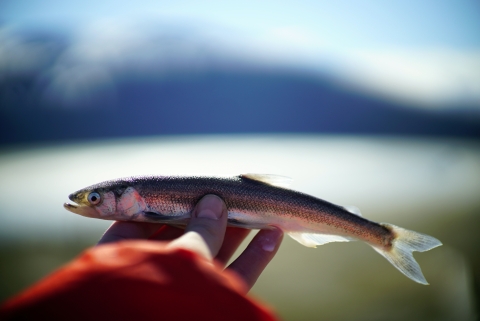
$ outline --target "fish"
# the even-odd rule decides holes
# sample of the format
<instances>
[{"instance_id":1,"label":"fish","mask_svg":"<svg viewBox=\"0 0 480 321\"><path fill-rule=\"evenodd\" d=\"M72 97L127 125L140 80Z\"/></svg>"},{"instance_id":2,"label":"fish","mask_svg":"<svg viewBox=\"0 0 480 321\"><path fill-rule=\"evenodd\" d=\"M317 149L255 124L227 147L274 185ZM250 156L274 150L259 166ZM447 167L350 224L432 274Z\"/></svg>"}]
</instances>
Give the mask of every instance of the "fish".
<instances>
[{"instance_id":1,"label":"fish","mask_svg":"<svg viewBox=\"0 0 480 321\"><path fill-rule=\"evenodd\" d=\"M362 217L360 212L356 207L340 206L310 195L287 188L292 180L284 176L265 174L243 174L229 177L193 176L141 176L116 179L103 182L81 189L69 195L69 199L76 204L65 203L64 208L71 212L87 217L108 220L150 222L182 227L187 225L196 204L205 195L214 194L222 198L226 205L228 213L228 225L248 229L270 229L275 226L304 246L313 247L333 242L363 241L388 260L392 265L409 278L421 284L428 284L419 265L412 255L412 251L425 252L443 244L436 238L386 223L378 223Z\"/></svg>"}]
</instances>

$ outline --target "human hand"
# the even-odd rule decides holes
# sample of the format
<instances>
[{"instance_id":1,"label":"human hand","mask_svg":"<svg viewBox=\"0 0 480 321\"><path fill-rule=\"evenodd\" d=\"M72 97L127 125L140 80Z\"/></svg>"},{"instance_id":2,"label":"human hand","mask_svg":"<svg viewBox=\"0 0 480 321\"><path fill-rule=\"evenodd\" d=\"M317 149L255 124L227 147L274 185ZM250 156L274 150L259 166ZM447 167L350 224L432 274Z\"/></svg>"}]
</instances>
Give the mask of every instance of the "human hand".
<instances>
[{"instance_id":1,"label":"human hand","mask_svg":"<svg viewBox=\"0 0 480 321\"><path fill-rule=\"evenodd\" d=\"M165 225L159 228L159 224L135 222L124 222L120 221L114 222L102 237L98 245L128 239L145 239L167 241L171 241L167 246L171 248L181 248L190 250L211 261L216 261L225 266L231 257L250 231L246 229L227 227L227 210L225 204L217 195L207 195L199 201L194 210L190 221L185 230ZM234 262L229 265L228 269L236 272L244 281L248 289L251 289L262 272L275 255L281 243L284 233L276 227L269 230L260 230L250 243Z\"/></svg>"}]
</instances>

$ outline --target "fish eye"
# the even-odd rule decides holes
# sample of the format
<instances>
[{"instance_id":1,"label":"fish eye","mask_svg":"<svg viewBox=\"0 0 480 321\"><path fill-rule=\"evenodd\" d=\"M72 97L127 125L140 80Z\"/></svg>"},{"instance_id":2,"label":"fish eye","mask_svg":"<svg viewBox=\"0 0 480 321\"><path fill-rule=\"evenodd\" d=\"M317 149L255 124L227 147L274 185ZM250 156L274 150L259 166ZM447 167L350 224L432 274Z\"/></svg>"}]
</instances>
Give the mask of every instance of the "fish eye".
<instances>
[{"instance_id":1,"label":"fish eye","mask_svg":"<svg viewBox=\"0 0 480 321\"><path fill-rule=\"evenodd\" d=\"M101 197L99 193L95 192L91 192L88 196L87 198L88 202L92 205L96 205L101 202Z\"/></svg>"}]
</instances>

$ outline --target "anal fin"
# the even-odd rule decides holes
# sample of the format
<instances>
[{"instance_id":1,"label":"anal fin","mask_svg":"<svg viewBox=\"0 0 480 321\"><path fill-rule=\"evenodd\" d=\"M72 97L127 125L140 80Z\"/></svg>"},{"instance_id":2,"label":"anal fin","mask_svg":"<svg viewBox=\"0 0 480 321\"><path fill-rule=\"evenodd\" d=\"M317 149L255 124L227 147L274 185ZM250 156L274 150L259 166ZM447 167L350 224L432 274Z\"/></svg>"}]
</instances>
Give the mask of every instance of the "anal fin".
<instances>
[{"instance_id":1,"label":"anal fin","mask_svg":"<svg viewBox=\"0 0 480 321\"><path fill-rule=\"evenodd\" d=\"M305 246L314 248L319 245L321 245L332 242L346 242L353 241L353 239L347 237L335 235L324 234L308 233L295 232L291 232L287 234L295 240L301 244Z\"/></svg>"}]
</instances>

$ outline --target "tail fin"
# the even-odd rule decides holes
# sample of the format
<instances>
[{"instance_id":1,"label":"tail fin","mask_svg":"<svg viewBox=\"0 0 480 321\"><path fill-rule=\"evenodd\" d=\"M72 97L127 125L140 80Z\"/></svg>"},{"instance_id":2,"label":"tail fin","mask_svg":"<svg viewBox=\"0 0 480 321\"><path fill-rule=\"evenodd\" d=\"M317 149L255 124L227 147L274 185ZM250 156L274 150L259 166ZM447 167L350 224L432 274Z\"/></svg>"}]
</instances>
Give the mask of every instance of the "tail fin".
<instances>
[{"instance_id":1,"label":"tail fin","mask_svg":"<svg viewBox=\"0 0 480 321\"><path fill-rule=\"evenodd\" d=\"M433 237L398 227L390 224L382 223L382 225L390 229L396 237L392 242L392 247L387 250L381 248L373 247L376 251L386 258L390 263L409 278L419 283L429 285L423 275L420 267L413 257L412 252L415 251L424 252L439 246L443 244L440 241Z\"/></svg>"}]
</instances>

